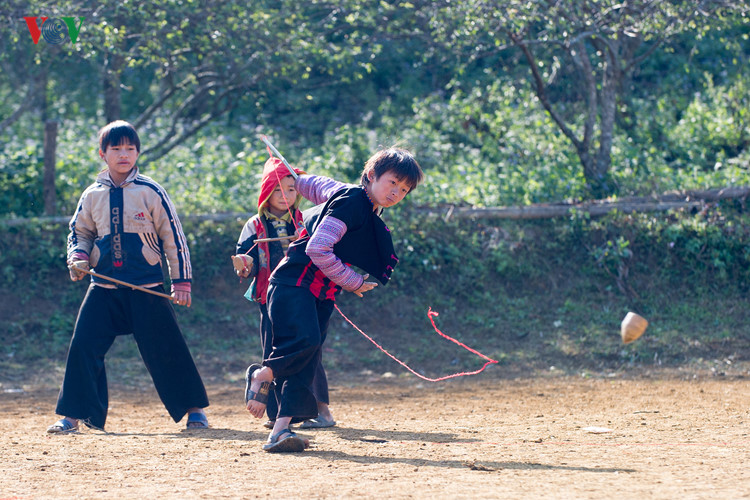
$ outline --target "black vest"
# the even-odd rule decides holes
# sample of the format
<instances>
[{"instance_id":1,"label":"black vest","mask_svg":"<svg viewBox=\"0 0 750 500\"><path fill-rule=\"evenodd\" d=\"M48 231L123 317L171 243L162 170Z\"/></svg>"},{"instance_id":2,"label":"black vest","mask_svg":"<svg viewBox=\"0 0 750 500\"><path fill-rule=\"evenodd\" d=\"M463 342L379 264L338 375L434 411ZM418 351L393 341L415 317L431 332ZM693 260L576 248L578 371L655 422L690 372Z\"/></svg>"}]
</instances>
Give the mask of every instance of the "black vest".
<instances>
[{"instance_id":1,"label":"black vest","mask_svg":"<svg viewBox=\"0 0 750 500\"><path fill-rule=\"evenodd\" d=\"M343 222L347 227L347 231L341 240L333 246L333 252L342 262L359 268L384 285L388 283L392 272L398 261L394 250L390 231L382 220L373 210L373 205L362 186L340 189L324 203L303 211L303 221L308 235L313 234L325 216L331 216ZM286 257L273 273L270 281L297 286L310 286L315 279L329 282L311 261L305 252L309 236L295 241L290 245Z\"/></svg>"}]
</instances>

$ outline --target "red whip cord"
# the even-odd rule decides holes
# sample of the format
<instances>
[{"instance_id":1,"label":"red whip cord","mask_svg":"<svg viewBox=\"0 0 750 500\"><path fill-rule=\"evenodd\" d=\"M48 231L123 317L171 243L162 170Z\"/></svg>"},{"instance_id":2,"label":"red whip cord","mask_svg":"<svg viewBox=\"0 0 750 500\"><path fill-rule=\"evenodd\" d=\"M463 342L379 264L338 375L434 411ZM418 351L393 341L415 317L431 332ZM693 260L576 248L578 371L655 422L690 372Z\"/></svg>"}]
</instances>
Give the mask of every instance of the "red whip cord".
<instances>
[{"instance_id":1,"label":"red whip cord","mask_svg":"<svg viewBox=\"0 0 750 500\"><path fill-rule=\"evenodd\" d=\"M422 375L417 372L391 354L376 342L355 324L339 309L338 305L333 305L343 318L374 345L385 354L408 370L411 373L424 380L432 382L436 382L463 376L475 375L483 371L488 365L498 363L498 361L490 358L479 352L469 347L457 340L445 334L437 328L433 318L439 314L431 310L431 306L428 311L428 316L435 331L440 335L487 361L480 369L470 372L461 372L437 378L429 378Z\"/></svg>"}]
</instances>

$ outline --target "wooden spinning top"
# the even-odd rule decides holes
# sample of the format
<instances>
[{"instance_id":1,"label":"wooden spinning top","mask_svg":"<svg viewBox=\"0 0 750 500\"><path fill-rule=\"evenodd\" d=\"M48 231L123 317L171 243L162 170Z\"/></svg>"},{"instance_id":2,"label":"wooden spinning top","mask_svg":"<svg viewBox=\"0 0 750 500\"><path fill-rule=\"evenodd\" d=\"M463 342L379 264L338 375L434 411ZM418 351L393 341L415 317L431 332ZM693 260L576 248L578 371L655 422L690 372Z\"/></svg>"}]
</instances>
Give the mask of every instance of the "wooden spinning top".
<instances>
[{"instance_id":1,"label":"wooden spinning top","mask_svg":"<svg viewBox=\"0 0 750 500\"><path fill-rule=\"evenodd\" d=\"M641 316L633 312L628 312L621 324L621 335L623 343L627 344L632 342L639 338L645 331L649 324L647 320Z\"/></svg>"}]
</instances>

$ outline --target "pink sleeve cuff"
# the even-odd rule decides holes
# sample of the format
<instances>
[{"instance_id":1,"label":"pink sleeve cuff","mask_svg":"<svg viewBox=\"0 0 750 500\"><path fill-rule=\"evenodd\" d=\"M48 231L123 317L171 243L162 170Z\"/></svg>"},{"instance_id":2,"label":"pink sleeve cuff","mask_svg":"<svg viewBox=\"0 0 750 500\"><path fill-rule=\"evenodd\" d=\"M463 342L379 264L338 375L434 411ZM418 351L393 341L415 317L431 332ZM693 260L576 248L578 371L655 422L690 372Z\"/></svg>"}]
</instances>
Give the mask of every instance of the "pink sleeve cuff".
<instances>
[{"instance_id":1,"label":"pink sleeve cuff","mask_svg":"<svg viewBox=\"0 0 750 500\"><path fill-rule=\"evenodd\" d=\"M80 251L76 251L71 254L69 258L69 262L84 261L89 261L89 255L88 255L84 252Z\"/></svg>"},{"instance_id":2,"label":"pink sleeve cuff","mask_svg":"<svg viewBox=\"0 0 750 500\"><path fill-rule=\"evenodd\" d=\"M191 282L182 282L178 283L172 283L171 291L174 293L175 291L186 292L191 293Z\"/></svg>"}]
</instances>

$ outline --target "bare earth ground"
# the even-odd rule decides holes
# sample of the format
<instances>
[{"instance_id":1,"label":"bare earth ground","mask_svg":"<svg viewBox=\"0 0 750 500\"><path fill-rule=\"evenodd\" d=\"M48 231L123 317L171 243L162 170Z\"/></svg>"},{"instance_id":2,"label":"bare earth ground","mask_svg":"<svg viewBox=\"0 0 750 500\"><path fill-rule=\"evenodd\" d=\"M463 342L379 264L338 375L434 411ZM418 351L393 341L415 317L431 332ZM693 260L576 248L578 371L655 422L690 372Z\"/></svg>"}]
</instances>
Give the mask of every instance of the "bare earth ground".
<instances>
[{"instance_id":1,"label":"bare earth ground","mask_svg":"<svg viewBox=\"0 0 750 500\"><path fill-rule=\"evenodd\" d=\"M52 421L57 388L28 386L0 393L1 446L3 459L0 487L0 499L65 498L468 498L750 498L750 372L728 377L662 375L628 379L618 376L588 378L569 376L538 376L532 379L498 380L488 373L441 383L423 382L413 377L360 377L356 383L339 375L333 378L332 409L339 425L331 429L299 432L311 440L311 448L300 454L270 454L260 450L268 432L243 410L241 381L209 383L211 430L188 430L170 420L151 386L111 388L111 405L107 433L87 429L75 435L51 436L43 432ZM588 427L607 428L610 432L594 433Z\"/></svg>"}]
</instances>

